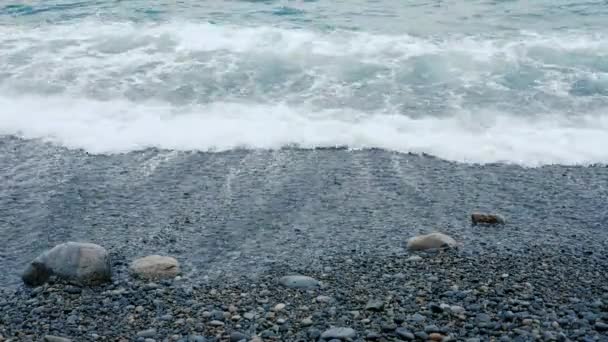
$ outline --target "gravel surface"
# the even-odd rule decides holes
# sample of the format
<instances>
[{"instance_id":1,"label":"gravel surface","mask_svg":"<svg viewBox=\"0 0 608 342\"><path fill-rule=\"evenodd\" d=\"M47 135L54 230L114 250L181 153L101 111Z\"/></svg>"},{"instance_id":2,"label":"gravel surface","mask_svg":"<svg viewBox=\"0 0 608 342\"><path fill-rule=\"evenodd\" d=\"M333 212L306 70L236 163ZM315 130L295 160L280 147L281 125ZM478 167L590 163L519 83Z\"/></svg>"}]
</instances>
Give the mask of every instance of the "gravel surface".
<instances>
[{"instance_id":1,"label":"gravel surface","mask_svg":"<svg viewBox=\"0 0 608 342\"><path fill-rule=\"evenodd\" d=\"M228 278L199 283L180 277L155 283L141 282L122 275L127 269L119 264L114 266L118 275L114 283L99 287L82 288L56 283L33 289L21 287L4 291L0 300L0 334L8 341L40 341L46 335L69 338L75 341L312 341L365 341L451 340L470 341L608 341L608 260L604 250L557 249L536 245L521 253L506 253L502 250L490 250L474 255L456 250L416 253L422 258L412 258L407 254L384 256L356 254L324 258L319 269L296 268L278 263L268 271L255 277ZM304 274L320 281L319 287L291 288L281 281L282 276Z\"/></svg>"}]
</instances>

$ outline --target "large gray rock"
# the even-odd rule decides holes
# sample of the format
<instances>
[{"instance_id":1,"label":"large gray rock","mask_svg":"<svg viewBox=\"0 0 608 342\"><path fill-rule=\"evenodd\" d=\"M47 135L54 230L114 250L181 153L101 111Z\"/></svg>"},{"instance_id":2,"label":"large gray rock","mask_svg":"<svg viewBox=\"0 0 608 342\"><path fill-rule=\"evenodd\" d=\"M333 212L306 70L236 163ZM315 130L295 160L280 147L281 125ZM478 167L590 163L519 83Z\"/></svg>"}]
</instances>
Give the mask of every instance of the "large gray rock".
<instances>
[{"instance_id":1,"label":"large gray rock","mask_svg":"<svg viewBox=\"0 0 608 342\"><path fill-rule=\"evenodd\" d=\"M109 255L103 247L90 243L68 242L56 246L50 250L43 253L31 262L23 273L22 278L25 284L32 286L39 286L46 282L51 276L55 276L63 280L80 285L92 285L97 284L111 280L111 268Z\"/></svg>"},{"instance_id":2,"label":"large gray rock","mask_svg":"<svg viewBox=\"0 0 608 342\"><path fill-rule=\"evenodd\" d=\"M300 275L291 275L289 276L285 276L280 279L279 282L282 285L289 288L306 289L316 288L320 285L319 281L311 277Z\"/></svg>"},{"instance_id":3,"label":"large gray rock","mask_svg":"<svg viewBox=\"0 0 608 342\"><path fill-rule=\"evenodd\" d=\"M416 251L432 249L445 248L452 248L457 247L457 243L454 239L447 235L440 233L430 233L432 234L423 235L415 237L409 239L407 243L407 247L409 250Z\"/></svg>"},{"instance_id":4,"label":"large gray rock","mask_svg":"<svg viewBox=\"0 0 608 342\"><path fill-rule=\"evenodd\" d=\"M163 279L176 277L180 272L180 267L178 261L174 258L166 256L150 255L133 261L130 266L130 270L133 275L137 277L149 279Z\"/></svg>"}]
</instances>

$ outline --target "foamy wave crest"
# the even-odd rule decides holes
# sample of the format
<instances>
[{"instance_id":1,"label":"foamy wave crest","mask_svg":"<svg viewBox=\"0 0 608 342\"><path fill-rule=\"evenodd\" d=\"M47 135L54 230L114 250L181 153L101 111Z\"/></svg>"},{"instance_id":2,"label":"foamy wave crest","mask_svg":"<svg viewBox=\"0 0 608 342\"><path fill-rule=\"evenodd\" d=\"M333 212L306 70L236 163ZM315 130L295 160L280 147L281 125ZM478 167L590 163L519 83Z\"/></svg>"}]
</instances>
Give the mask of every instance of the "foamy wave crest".
<instances>
[{"instance_id":1,"label":"foamy wave crest","mask_svg":"<svg viewBox=\"0 0 608 342\"><path fill-rule=\"evenodd\" d=\"M583 164L608 162L608 118L601 115L578 117L574 121L548 115L527 119L499 113L460 114L447 118L426 118L414 119L400 115L374 114L336 110L316 111L303 107L292 107L280 104L275 105L220 103L184 108L171 107L161 103L134 103L126 101L107 102L59 97L46 98L26 96L17 98L0 97L0 134L16 135L27 139L40 139L70 148L83 149L92 153L121 153L153 147L176 150L220 151L238 148L278 149L287 146L306 148L342 146L355 149L378 148L402 152L427 153L452 161L485 163L496 162L516 163L529 166L548 164Z\"/></svg>"}]
</instances>

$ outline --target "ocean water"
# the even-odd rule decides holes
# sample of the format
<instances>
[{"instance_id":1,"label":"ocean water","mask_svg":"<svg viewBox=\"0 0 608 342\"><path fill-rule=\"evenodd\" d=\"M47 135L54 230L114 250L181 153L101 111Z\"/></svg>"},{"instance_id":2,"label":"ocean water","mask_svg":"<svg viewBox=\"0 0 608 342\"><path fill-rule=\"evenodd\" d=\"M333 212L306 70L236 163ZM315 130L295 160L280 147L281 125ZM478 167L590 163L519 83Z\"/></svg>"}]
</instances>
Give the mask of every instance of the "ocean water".
<instances>
[{"instance_id":1,"label":"ocean water","mask_svg":"<svg viewBox=\"0 0 608 342\"><path fill-rule=\"evenodd\" d=\"M535 1L377 0L220 1L176 0L5 0L0 2L0 287L20 284L19 271L41 251L68 240L99 243L111 251L117 277L132 258L150 254L169 254L181 260L185 276L201 281L224 277L255 276L279 263L307 272L323 258L354 253L361 255L401 255L408 237L437 230L449 234L463 244L462 253L521 253L544 246L557 253L578 253L608 249L608 35L608 6L605 1L544 0ZM509 224L501 229L470 227L469 216L472 211L497 212L506 216Z\"/></svg>"},{"instance_id":2,"label":"ocean water","mask_svg":"<svg viewBox=\"0 0 608 342\"><path fill-rule=\"evenodd\" d=\"M237 148L261 149L338 147L424 153L448 160L469 163L513 163L527 166L607 163L608 154L608 8L604 1L547 0L539 1L456 1L420 0L277 1L103 0L6 0L0 6L0 134L41 141L96 154L115 154L154 148L184 151L225 151Z\"/></svg>"}]
</instances>

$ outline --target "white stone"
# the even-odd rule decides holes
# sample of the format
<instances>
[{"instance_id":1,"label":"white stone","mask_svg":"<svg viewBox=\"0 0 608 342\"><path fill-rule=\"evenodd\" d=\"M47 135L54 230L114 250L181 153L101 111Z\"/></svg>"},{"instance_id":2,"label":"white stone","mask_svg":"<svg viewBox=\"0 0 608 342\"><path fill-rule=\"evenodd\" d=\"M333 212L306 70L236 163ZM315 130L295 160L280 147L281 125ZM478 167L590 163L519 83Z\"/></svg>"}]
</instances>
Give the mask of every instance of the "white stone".
<instances>
[{"instance_id":1,"label":"white stone","mask_svg":"<svg viewBox=\"0 0 608 342\"><path fill-rule=\"evenodd\" d=\"M407 247L409 250L416 251L431 249L446 248L450 248L457 247L457 243L454 239L447 235L440 233L430 233L432 234L423 235L410 238L407 243Z\"/></svg>"},{"instance_id":2,"label":"white stone","mask_svg":"<svg viewBox=\"0 0 608 342\"><path fill-rule=\"evenodd\" d=\"M166 256L154 255L150 255L133 261L130 266L130 270L133 275L141 278L152 279L158 279L173 278L179 274L180 270L178 261L174 258Z\"/></svg>"}]
</instances>

